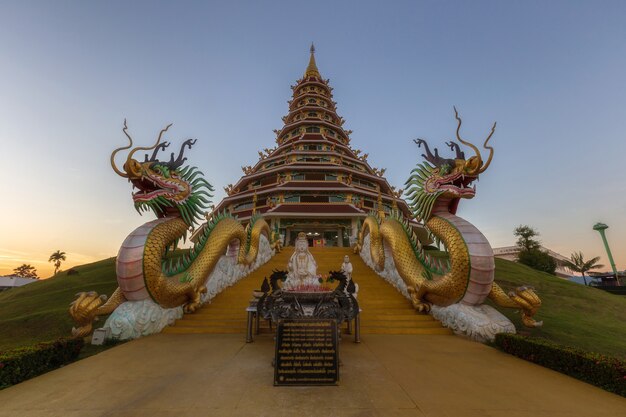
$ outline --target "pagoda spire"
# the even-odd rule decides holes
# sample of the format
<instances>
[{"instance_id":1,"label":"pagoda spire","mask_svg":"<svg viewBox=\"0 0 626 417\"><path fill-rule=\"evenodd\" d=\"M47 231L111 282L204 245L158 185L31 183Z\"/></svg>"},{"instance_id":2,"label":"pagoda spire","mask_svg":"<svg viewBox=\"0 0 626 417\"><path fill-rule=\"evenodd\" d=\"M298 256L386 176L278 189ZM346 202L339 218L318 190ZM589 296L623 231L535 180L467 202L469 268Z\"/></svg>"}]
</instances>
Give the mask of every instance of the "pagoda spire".
<instances>
[{"instance_id":1,"label":"pagoda spire","mask_svg":"<svg viewBox=\"0 0 626 417\"><path fill-rule=\"evenodd\" d=\"M305 72L304 77L308 77L313 76L320 78L321 78L321 76L318 69L316 65L314 53L315 53L315 48L313 43L312 42L310 49L310 58L309 63Z\"/></svg>"}]
</instances>

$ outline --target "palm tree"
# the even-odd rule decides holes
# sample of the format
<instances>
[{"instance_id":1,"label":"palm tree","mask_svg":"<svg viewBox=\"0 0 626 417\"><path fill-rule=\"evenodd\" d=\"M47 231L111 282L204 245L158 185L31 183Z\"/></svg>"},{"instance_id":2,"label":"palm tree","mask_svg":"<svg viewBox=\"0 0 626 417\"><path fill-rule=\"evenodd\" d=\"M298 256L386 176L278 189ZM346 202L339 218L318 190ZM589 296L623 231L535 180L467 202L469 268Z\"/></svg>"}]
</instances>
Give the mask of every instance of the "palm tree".
<instances>
[{"instance_id":1,"label":"palm tree","mask_svg":"<svg viewBox=\"0 0 626 417\"><path fill-rule=\"evenodd\" d=\"M22 265L14 269L14 275L21 277L28 278L39 279L38 274L37 276L36 268L29 264L22 264Z\"/></svg>"},{"instance_id":2,"label":"palm tree","mask_svg":"<svg viewBox=\"0 0 626 417\"><path fill-rule=\"evenodd\" d=\"M49 262L54 262L55 269L54 274L56 275L61 265L61 262L66 260L66 253L59 250L57 250L57 251L50 255Z\"/></svg>"},{"instance_id":3,"label":"palm tree","mask_svg":"<svg viewBox=\"0 0 626 417\"><path fill-rule=\"evenodd\" d=\"M589 260L585 260L582 252L576 252L571 254L570 261L564 261L565 266L572 270L572 271L581 273L586 286L587 282L585 278L585 273L592 269L603 268L604 266L597 263L600 259L600 257L595 257Z\"/></svg>"}]
</instances>

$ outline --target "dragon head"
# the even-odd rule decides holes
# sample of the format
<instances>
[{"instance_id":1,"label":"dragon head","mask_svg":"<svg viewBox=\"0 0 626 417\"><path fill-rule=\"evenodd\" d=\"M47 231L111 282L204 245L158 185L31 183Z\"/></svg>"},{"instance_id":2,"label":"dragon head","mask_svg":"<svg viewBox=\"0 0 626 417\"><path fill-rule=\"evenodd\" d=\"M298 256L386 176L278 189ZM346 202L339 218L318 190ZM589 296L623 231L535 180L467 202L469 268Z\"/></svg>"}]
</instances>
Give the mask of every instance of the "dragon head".
<instances>
[{"instance_id":1,"label":"dragon head","mask_svg":"<svg viewBox=\"0 0 626 417\"><path fill-rule=\"evenodd\" d=\"M425 140L419 139L413 141L420 147L424 146L425 154L421 154L425 160L413 169L409 178L406 183L408 200L415 216L420 220L426 221L430 218L435 202L439 199L446 201L448 210L454 214L461 198L473 198L476 190L472 184L489 166L493 157L493 148L487 145L495 130L496 124L495 122L482 147L489 150L489 155L487 161L483 161L480 151L476 146L462 139L460 135L460 130L462 122L455 107L454 109L456 119L458 123L456 131L457 138L460 143L472 149L475 155L467 159L459 144L453 141L446 142L447 146L456 153L455 158L445 158L440 156L436 147L433 154Z\"/></svg>"},{"instance_id":2,"label":"dragon head","mask_svg":"<svg viewBox=\"0 0 626 417\"><path fill-rule=\"evenodd\" d=\"M166 127L161 131L155 144L151 147L136 147L130 151L121 171L115 164L115 156L119 151L132 148L133 141L127 130L127 125L125 119L123 131L129 140L129 145L116 149L111 155L111 165L117 174L129 180L137 191L132 194L135 207L140 214L145 210L152 210L157 217L180 216L190 227L202 218L202 214L210 203L212 187L202 176L203 174L196 167L182 166L187 158L182 156L186 147L191 148L195 143L196 139L189 139L182 143L177 159L172 152L169 162L164 162L157 159L157 155L160 150L164 151L170 144L166 142L161 143L162 136L169 128L171 124ZM146 151L154 150L149 158L146 153L144 162L138 161L132 157L136 152L141 150Z\"/></svg>"}]
</instances>

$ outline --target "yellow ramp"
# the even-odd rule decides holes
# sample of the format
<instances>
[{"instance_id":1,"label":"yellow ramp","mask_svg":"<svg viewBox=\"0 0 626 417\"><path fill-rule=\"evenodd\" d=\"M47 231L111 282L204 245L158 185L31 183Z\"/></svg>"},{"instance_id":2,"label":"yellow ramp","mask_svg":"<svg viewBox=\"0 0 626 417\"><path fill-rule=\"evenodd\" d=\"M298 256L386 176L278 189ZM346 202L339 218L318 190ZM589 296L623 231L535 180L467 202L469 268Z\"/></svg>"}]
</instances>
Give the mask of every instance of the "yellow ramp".
<instances>
[{"instance_id":1,"label":"yellow ramp","mask_svg":"<svg viewBox=\"0 0 626 417\"><path fill-rule=\"evenodd\" d=\"M358 256L353 254L350 248L309 248L318 265L318 273L326 274L331 270L339 270L344 256L349 254L353 267L353 279L359 286L358 300L361 310L361 334L453 334L450 330L444 327L429 315L416 313L409 302L397 290L376 274ZM172 326L164 329L163 333L246 333L246 309L252 296L252 290L259 289L264 278L269 276L274 269L286 270L289 257L293 252L293 248L287 247L268 262L233 286L226 289L215 297L210 304L205 305L195 313L186 315ZM267 324L263 323L262 331L267 329Z\"/></svg>"}]
</instances>

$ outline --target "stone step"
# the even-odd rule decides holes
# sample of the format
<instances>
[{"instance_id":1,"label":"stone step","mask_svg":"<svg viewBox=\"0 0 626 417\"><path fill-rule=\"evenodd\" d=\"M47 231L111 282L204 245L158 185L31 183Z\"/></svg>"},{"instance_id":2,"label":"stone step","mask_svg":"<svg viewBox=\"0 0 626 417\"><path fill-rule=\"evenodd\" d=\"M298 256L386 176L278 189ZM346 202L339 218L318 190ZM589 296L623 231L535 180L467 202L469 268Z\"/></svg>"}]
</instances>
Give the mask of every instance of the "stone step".
<instances>
[{"instance_id":1,"label":"stone step","mask_svg":"<svg viewBox=\"0 0 626 417\"><path fill-rule=\"evenodd\" d=\"M353 254L349 248L310 248L318 264L318 272L324 274L331 270L338 270L344 255L349 255L354 268L353 277L359 285L358 301L361 308L361 328L363 334L452 334L449 330L442 327L440 323L428 315L417 313L406 298L392 286L366 266L361 259ZM267 263L236 284L226 289L215 297L211 303L200 308L196 313L186 315L172 326L165 329L164 333L245 333L246 321L246 308L252 298L252 291L260 288L263 279L270 276L274 269L285 270L292 248L286 248L282 253L277 255ZM268 321L261 319L260 328L263 333L271 332Z\"/></svg>"},{"instance_id":2,"label":"stone step","mask_svg":"<svg viewBox=\"0 0 626 417\"><path fill-rule=\"evenodd\" d=\"M429 321L397 321L375 320L361 320L361 329L379 328L383 327L390 328L432 328L436 327L441 328L441 323L435 320Z\"/></svg>"},{"instance_id":3,"label":"stone step","mask_svg":"<svg viewBox=\"0 0 626 417\"><path fill-rule=\"evenodd\" d=\"M439 322L430 316L417 315L393 315L395 316L387 315L374 315L363 313L361 313L361 323L369 322L374 321L389 322L393 323L394 322L406 321L415 322L428 322L432 321Z\"/></svg>"},{"instance_id":4,"label":"stone step","mask_svg":"<svg viewBox=\"0 0 626 417\"><path fill-rule=\"evenodd\" d=\"M245 328L223 328L215 329L204 327L173 327L171 326L166 328L161 332L171 334L234 334L245 334Z\"/></svg>"},{"instance_id":5,"label":"stone step","mask_svg":"<svg viewBox=\"0 0 626 417\"><path fill-rule=\"evenodd\" d=\"M438 328L396 328L384 327L361 329L361 334L384 334L407 335L451 335L454 333L450 330L441 326Z\"/></svg>"}]
</instances>

